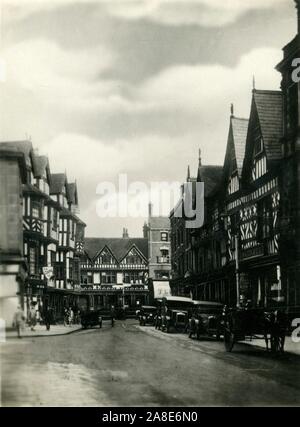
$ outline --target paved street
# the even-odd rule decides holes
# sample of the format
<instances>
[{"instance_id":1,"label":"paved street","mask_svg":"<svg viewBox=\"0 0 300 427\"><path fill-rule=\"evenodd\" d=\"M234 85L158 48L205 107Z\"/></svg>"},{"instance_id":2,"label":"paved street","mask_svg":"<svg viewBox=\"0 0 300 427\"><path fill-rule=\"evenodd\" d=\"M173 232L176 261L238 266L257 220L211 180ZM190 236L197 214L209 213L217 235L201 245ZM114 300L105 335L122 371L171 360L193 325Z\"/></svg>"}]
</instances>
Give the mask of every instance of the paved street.
<instances>
[{"instance_id":1,"label":"paved street","mask_svg":"<svg viewBox=\"0 0 300 427\"><path fill-rule=\"evenodd\" d=\"M195 341L182 334L166 334L149 327L140 328L132 319L125 322L118 321L113 329L107 324L101 329L86 330L63 336L54 336L34 338L12 339L1 345L2 406L79 406L95 406L122 405L127 406L154 405L194 406L203 405L294 405L300 403L300 357L290 354L277 358L265 353L262 349L241 344L230 354L224 352L223 343L212 340Z\"/></svg>"}]
</instances>

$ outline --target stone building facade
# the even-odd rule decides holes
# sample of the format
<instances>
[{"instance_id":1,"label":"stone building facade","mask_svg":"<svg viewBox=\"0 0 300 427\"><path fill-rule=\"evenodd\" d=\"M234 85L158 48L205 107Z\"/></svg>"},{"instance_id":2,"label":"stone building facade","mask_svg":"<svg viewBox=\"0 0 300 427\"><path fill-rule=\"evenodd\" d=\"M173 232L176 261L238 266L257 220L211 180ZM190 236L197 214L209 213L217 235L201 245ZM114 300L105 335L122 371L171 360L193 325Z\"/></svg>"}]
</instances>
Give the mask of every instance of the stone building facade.
<instances>
[{"instance_id":1,"label":"stone building facade","mask_svg":"<svg viewBox=\"0 0 300 427\"><path fill-rule=\"evenodd\" d=\"M22 185L26 183L26 167L24 155L15 148L7 144L1 144L0 147L0 308L1 318L7 325L11 325L12 319L18 305L23 303L24 285L27 272L27 267L23 255L22 203Z\"/></svg>"},{"instance_id":2,"label":"stone building facade","mask_svg":"<svg viewBox=\"0 0 300 427\"><path fill-rule=\"evenodd\" d=\"M149 208L148 224L145 224L145 231L144 229L145 236L148 240L149 275L149 278L155 280L170 280L171 262L171 250L170 219L164 216L154 216L152 213L152 206L150 203Z\"/></svg>"}]
</instances>

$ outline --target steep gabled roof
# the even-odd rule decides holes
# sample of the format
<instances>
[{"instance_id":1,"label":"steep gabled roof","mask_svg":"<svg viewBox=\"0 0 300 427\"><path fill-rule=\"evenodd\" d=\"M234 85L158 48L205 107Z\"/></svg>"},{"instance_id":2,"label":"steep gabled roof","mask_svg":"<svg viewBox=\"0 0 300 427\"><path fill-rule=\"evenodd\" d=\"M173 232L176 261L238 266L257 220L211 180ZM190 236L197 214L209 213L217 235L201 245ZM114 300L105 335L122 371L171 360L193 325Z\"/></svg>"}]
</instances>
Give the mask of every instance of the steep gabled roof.
<instances>
[{"instance_id":1,"label":"steep gabled roof","mask_svg":"<svg viewBox=\"0 0 300 427\"><path fill-rule=\"evenodd\" d=\"M238 170L239 174L241 173L245 154L246 141L249 121L248 119L232 117L231 126L232 124L232 133L235 152L235 156Z\"/></svg>"},{"instance_id":2,"label":"steep gabled roof","mask_svg":"<svg viewBox=\"0 0 300 427\"><path fill-rule=\"evenodd\" d=\"M64 187L67 182L67 178L65 173L57 173L55 174L51 174L51 179L50 194L58 194L62 193Z\"/></svg>"},{"instance_id":3,"label":"steep gabled roof","mask_svg":"<svg viewBox=\"0 0 300 427\"><path fill-rule=\"evenodd\" d=\"M142 253L145 258L148 259L148 239L144 238L85 238L85 250L88 255L90 259L93 259L107 246L118 261L121 261L128 252L133 246L136 246L138 250Z\"/></svg>"},{"instance_id":4,"label":"steep gabled roof","mask_svg":"<svg viewBox=\"0 0 300 427\"><path fill-rule=\"evenodd\" d=\"M30 169L32 165L34 154L33 149L32 142L28 140L21 140L19 141L6 141L0 142L16 148L21 152L24 154L26 165Z\"/></svg>"},{"instance_id":5,"label":"steep gabled roof","mask_svg":"<svg viewBox=\"0 0 300 427\"><path fill-rule=\"evenodd\" d=\"M78 199L77 186L76 182L72 183L68 183L67 185L68 189L69 197L70 202L74 205L78 205Z\"/></svg>"},{"instance_id":6,"label":"steep gabled roof","mask_svg":"<svg viewBox=\"0 0 300 427\"><path fill-rule=\"evenodd\" d=\"M253 155L254 143L253 136L254 126L256 126L256 122L257 120L262 137L267 160L269 165L280 160L282 156L280 139L283 137L283 100L281 91L261 90L253 90L251 109L246 143L245 156L243 167L243 175L247 176L250 170L250 164Z\"/></svg>"},{"instance_id":7,"label":"steep gabled roof","mask_svg":"<svg viewBox=\"0 0 300 427\"><path fill-rule=\"evenodd\" d=\"M115 255L112 251L110 247L107 245L106 245L96 254L95 258L97 258L102 255L102 254L104 251L108 251L117 263L118 261L118 260Z\"/></svg>"},{"instance_id":8,"label":"steep gabled roof","mask_svg":"<svg viewBox=\"0 0 300 427\"><path fill-rule=\"evenodd\" d=\"M49 164L48 157L46 156L39 156L35 155L33 158L35 176L39 178L47 176L47 175L49 172Z\"/></svg>"},{"instance_id":9,"label":"steep gabled roof","mask_svg":"<svg viewBox=\"0 0 300 427\"><path fill-rule=\"evenodd\" d=\"M247 135L249 120L232 116L230 118L230 123L228 135L226 151L223 172L225 181L228 177L232 160L235 159L235 163L232 169L237 168L238 174L241 177L243 163L245 154L246 143Z\"/></svg>"},{"instance_id":10,"label":"steep gabled roof","mask_svg":"<svg viewBox=\"0 0 300 427\"><path fill-rule=\"evenodd\" d=\"M268 161L273 161L280 160L281 156L282 156L280 139L283 135L283 101L282 92L278 91L258 90L253 90L253 98L257 111L267 157Z\"/></svg>"},{"instance_id":11,"label":"steep gabled roof","mask_svg":"<svg viewBox=\"0 0 300 427\"><path fill-rule=\"evenodd\" d=\"M27 175L25 158L24 153L23 153L16 147L8 143L0 143L0 157L3 158L13 158L17 160L19 164L22 183L25 184L27 183Z\"/></svg>"},{"instance_id":12,"label":"steep gabled roof","mask_svg":"<svg viewBox=\"0 0 300 427\"><path fill-rule=\"evenodd\" d=\"M200 182L204 182L204 191L205 197L208 197L212 195L212 194L217 188L221 182L223 170L223 166L213 165L206 165L204 166L200 165L198 171L198 176L197 181Z\"/></svg>"}]
</instances>

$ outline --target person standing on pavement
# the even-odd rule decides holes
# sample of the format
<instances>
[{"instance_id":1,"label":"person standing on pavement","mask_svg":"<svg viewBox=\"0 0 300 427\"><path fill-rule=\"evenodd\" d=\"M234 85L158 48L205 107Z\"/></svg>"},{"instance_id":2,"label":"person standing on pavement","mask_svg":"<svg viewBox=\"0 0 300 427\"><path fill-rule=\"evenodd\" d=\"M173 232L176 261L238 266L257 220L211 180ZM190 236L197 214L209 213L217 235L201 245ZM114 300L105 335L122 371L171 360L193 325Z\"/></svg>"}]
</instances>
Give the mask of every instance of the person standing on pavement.
<instances>
[{"instance_id":1,"label":"person standing on pavement","mask_svg":"<svg viewBox=\"0 0 300 427\"><path fill-rule=\"evenodd\" d=\"M13 327L16 327L18 335L18 338L22 338L21 333L24 327L25 316L23 311L20 305L18 305L17 310L14 315L13 322Z\"/></svg>"},{"instance_id":2,"label":"person standing on pavement","mask_svg":"<svg viewBox=\"0 0 300 427\"><path fill-rule=\"evenodd\" d=\"M111 307L111 326L114 327L115 320L116 314L115 308L113 304Z\"/></svg>"},{"instance_id":3,"label":"person standing on pavement","mask_svg":"<svg viewBox=\"0 0 300 427\"><path fill-rule=\"evenodd\" d=\"M39 324L40 326L41 322L41 312L39 307L36 311L36 320L37 324Z\"/></svg>"},{"instance_id":4,"label":"person standing on pavement","mask_svg":"<svg viewBox=\"0 0 300 427\"><path fill-rule=\"evenodd\" d=\"M46 308L44 312L44 320L46 328L46 330L50 330L50 326L52 318L52 315L51 308L47 307Z\"/></svg>"},{"instance_id":5,"label":"person standing on pavement","mask_svg":"<svg viewBox=\"0 0 300 427\"><path fill-rule=\"evenodd\" d=\"M34 327L36 326L37 315L35 305L31 305L29 313L29 322L31 329L31 331L35 331Z\"/></svg>"},{"instance_id":6,"label":"person standing on pavement","mask_svg":"<svg viewBox=\"0 0 300 427\"><path fill-rule=\"evenodd\" d=\"M64 310L64 326L67 326L69 321L69 311L67 307L65 307Z\"/></svg>"},{"instance_id":7,"label":"person standing on pavement","mask_svg":"<svg viewBox=\"0 0 300 427\"><path fill-rule=\"evenodd\" d=\"M69 326L72 326L74 322L74 312L72 308L72 306L69 310Z\"/></svg>"}]
</instances>

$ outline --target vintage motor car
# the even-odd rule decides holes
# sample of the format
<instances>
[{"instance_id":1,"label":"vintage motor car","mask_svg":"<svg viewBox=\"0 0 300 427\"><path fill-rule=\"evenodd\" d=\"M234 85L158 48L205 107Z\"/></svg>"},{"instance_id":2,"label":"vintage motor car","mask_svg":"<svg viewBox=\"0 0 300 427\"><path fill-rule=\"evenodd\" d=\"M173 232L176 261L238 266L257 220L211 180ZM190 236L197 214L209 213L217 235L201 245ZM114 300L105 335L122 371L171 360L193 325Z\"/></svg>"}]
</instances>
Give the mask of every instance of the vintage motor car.
<instances>
[{"instance_id":1,"label":"vintage motor car","mask_svg":"<svg viewBox=\"0 0 300 427\"><path fill-rule=\"evenodd\" d=\"M163 299L161 305L161 318L162 316L161 325L161 330L166 332L177 331L185 331L188 320L188 313L193 305L193 301L191 298L176 296L170 296Z\"/></svg>"},{"instance_id":2,"label":"vintage motor car","mask_svg":"<svg viewBox=\"0 0 300 427\"><path fill-rule=\"evenodd\" d=\"M100 310L87 310L81 313L81 322L82 328L86 329L92 327L99 326L97 327L102 328L102 323L103 319Z\"/></svg>"},{"instance_id":3,"label":"vintage motor car","mask_svg":"<svg viewBox=\"0 0 300 427\"><path fill-rule=\"evenodd\" d=\"M223 304L221 303L209 301L201 301L193 300L193 307L190 309L189 314L188 324L186 329L189 333L189 337L191 338L195 335L198 340L202 336L214 336L219 340L222 333L223 335L222 320Z\"/></svg>"},{"instance_id":4,"label":"vintage motor car","mask_svg":"<svg viewBox=\"0 0 300 427\"><path fill-rule=\"evenodd\" d=\"M145 326L146 324L153 325L154 325L156 315L157 311L157 307L153 306L148 306L144 305L146 306L142 306L139 312L139 322L141 326Z\"/></svg>"}]
</instances>

